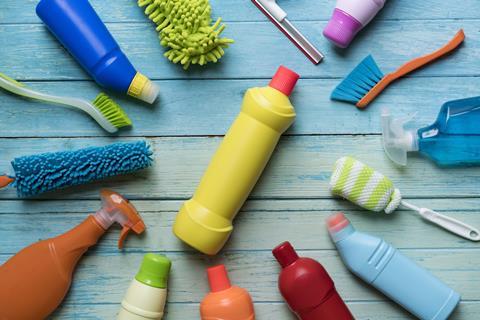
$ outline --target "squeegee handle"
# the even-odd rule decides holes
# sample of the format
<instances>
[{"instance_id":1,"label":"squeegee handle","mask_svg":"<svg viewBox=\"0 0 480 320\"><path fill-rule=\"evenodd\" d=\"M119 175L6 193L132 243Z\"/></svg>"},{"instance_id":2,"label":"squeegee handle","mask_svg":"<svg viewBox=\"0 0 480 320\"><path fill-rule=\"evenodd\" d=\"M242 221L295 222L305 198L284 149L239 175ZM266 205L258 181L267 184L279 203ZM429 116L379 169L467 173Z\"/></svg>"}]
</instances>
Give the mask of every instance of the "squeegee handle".
<instances>
[{"instance_id":1,"label":"squeegee handle","mask_svg":"<svg viewBox=\"0 0 480 320\"><path fill-rule=\"evenodd\" d=\"M287 17L287 13L277 4L275 0L254 0L261 4L274 18L280 22L281 22Z\"/></svg>"}]
</instances>

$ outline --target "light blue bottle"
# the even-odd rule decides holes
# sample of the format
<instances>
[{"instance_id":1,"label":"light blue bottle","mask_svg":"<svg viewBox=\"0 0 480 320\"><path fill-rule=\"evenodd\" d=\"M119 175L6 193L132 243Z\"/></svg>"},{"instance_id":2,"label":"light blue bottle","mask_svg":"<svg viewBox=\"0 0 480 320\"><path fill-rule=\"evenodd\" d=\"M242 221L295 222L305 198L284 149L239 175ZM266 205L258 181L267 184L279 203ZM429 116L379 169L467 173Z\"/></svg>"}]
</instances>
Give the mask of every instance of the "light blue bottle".
<instances>
[{"instance_id":1,"label":"light blue bottle","mask_svg":"<svg viewBox=\"0 0 480 320\"><path fill-rule=\"evenodd\" d=\"M404 126L411 119L392 119L387 110L382 111L382 121L384 149L391 160L398 164L407 165L407 152L417 151L430 158L440 166L467 166L480 165L480 97L475 97L447 102L442 106L437 119L432 125L416 130L405 130Z\"/></svg>"},{"instance_id":2,"label":"light blue bottle","mask_svg":"<svg viewBox=\"0 0 480 320\"><path fill-rule=\"evenodd\" d=\"M363 233L357 232L342 212L328 217L327 223L330 235L337 248L340 255L347 268L359 277L379 290L388 297L399 304L418 318L424 320L446 320L460 301L460 295L446 285L430 273L413 262L383 240Z\"/></svg>"}]
</instances>

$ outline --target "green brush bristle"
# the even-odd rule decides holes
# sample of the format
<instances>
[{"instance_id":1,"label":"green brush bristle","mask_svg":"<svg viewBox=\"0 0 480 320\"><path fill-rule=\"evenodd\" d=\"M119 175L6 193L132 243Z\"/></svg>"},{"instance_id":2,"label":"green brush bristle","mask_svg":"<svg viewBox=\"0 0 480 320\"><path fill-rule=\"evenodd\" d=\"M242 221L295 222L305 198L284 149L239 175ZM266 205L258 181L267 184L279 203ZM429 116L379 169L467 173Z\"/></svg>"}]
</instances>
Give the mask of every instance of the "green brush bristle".
<instances>
[{"instance_id":1,"label":"green brush bristle","mask_svg":"<svg viewBox=\"0 0 480 320\"><path fill-rule=\"evenodd\" d=\"M225 53L223 49L229 46L234 40L226 38L220 38L220 34L224 31L225 27L220 18L212 26L211 12L211 8L208 0L138 0L138 6L145 7L145 13L157 26L156 30L158 31L161 41L161 45L170 49L164 54L168 59L174 63L181 63L186 70L192 64L204 65L210 62L217 62Z\"/></svg>"},{"instance_id":2,"label":"green brush bristle","mask_svg":"<svg viewBox=\"0 0 480 320\"><path fill-rule=\"evenodd\" d=\"M92 103L105 117L113 126L119 129L120 128L133 125L130 119L123 109L114 101L108 96L104 93L100 93L95 99Z\"/></svg>"}]
</instances>

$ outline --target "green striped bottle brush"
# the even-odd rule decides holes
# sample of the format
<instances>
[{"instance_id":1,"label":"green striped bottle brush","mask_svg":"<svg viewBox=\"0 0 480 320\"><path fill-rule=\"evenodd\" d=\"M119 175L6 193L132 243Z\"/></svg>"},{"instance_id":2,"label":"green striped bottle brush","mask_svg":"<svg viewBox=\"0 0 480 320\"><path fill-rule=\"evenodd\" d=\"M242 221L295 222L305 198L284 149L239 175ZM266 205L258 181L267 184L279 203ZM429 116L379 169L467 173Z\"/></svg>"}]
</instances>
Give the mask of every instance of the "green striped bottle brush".
<instances>
[{"instance_id":1,"label":"green striped bottle brush","mask_svg":"<svg viewBox=\"0 0 480 320\"><path fill-rule=\"evenodd\" d=\"M184 69L188 69L191 64L205 65L210 62L217 62L224 54L224 48L228 47L234 40L220 37L225 28L225 24L221 24L221 17L212 25L211 10L210 4L208 0L138 0L138 5L143 8L145 13L157 26L156 30L159 34L161 45L169 49L164 55L171 61L176 64L181 63Z\"/></svg>"},{"instance_id":2,"label":"green striped bottle brush","mask_svg":"<svg viewBox=\"0 0 480 320\"><path fill-rule=\"evenodd\" d=\"M383 211L388 214L392 213L400 206L415 211L423 218L453 233L470 240L475 241L480 241L480 231L476 228L451 217L439 213L427 208L421 208L403 200L400 191L394 187L393 182L387 177L361 162L351 157L342 157L336 161L330 181L330 189L333 194L344 198L368 210L378 212Z\"/></svg>"}]
</instances>

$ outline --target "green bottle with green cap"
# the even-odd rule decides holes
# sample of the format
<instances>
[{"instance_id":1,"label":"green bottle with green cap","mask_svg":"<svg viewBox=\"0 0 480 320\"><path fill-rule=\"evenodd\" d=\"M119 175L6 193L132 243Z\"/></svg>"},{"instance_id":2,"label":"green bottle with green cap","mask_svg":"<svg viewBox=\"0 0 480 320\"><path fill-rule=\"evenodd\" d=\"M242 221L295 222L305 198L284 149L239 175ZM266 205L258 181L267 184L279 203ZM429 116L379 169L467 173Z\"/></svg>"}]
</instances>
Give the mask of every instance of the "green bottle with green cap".
<instances>
[{"instance_id":1,"label":"green bottle with green cap","mask_svg":"<svg viewBox=\"0 0 480 320\"><path fill-rule=\"evenodd\" d=\"M145 255L139 271L133 280L122 302L122 307L118 315L118 320L143 320L162 319L167 295L167 283L171 266L171 262L166 256L149 253Z\"/></svg>"}]
</instances>

